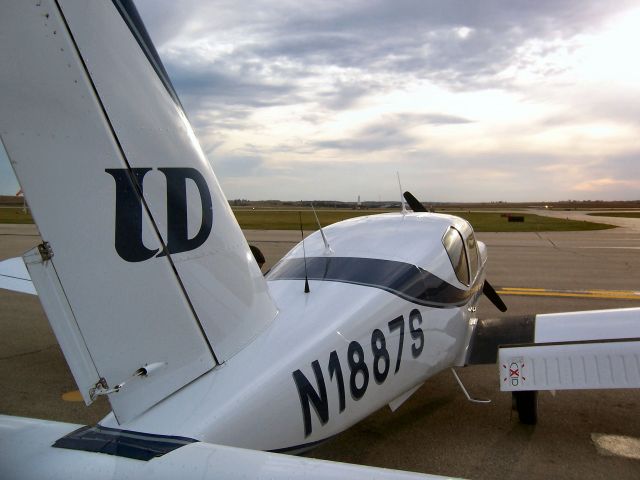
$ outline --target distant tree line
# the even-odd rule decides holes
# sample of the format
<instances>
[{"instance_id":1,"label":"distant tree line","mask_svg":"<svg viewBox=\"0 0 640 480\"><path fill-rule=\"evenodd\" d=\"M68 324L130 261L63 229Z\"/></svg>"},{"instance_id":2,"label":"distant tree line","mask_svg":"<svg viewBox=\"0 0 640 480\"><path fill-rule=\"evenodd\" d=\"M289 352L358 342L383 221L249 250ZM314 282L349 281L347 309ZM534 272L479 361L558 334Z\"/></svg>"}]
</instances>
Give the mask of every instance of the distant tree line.
<instances>
[{"instance_id":1,"label":"distant tree line","mask_svg":"<svg viewBox=\"0 0 640 480\"><path fill-rule=\"evenodd\" d=\"M467 210L477 208L540 208L563 209L633 209L640 208L640 200L625 201L583 200L564 200L549 202L542 201L528 202L514 202L502 201L480 202L445 202L423 201L425 207L438 210L443 209L456 209ZM278 207L301 208L311 208L312 205L317 208L350 209L391 209L400 208L400 202L396 200L390 201L364 201L359 204L355 202L347 202L331 200L304 200L298 201L264 200L233 199L228 202L232 207Z\"/></svg>"}]
</instances>

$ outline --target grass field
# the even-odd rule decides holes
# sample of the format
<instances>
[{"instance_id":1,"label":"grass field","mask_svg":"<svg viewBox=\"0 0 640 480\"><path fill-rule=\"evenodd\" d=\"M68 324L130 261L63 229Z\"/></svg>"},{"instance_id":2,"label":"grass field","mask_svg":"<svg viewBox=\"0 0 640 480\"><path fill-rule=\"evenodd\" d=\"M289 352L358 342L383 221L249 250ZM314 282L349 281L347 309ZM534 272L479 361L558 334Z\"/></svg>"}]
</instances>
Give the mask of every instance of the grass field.
<instances>
[{"instance_id":1,"label":"grass field","mask_svg":"<svg viewBox=\"0 0 640 480\"><path fill-rule=\"evenodd\" d=\"M478 232L519 232L542 231L570 231L597 230L615 228L610 225L588 222L567 220L528 214L517 213L524 216L524 222L509 222L501 213L491 212L446 212L467 219ZM242 229L249 229L296 230L300 228L298 211L292 210L258 210L238 209L233 211ZM322 225L325 226L349 218L377 213L381 211L328 210L317 210L318 216ZM312 210L301 210L303 227L306 231L318 229L315 220Z\"/></svg>"},{"instance_id":2,"label":"grass field","mask_svg":"<svg viewBox=\"0 0 640 480\"><path fill-rule=\"evenodd\" d=\"M15 224L29 224L34 222L29 212L24 213L22 207L8 207L4 208L0 208L0 223Z\"/></svg>"},{"instance_id":3,"label":"grass field","mask_svg":"<svg viewBox=\"0 0 640 480\"><path fill-rule=\"evenodd\" d=\"M561 219L518 212L517 215L524 216L524 222L510 222L499 213L477 212L452 212L452 214L466 219L471 223L475 231L482 232L520 232L543 231L584 231L610 229L616 227L611 225L591 222Z\"/></svg>"},{"instance_id":4,"label":"grass field","mask_svg":"<svg viewBox=\"0 0 640 480\"><path fill-rule=\"evenodd\" d=\"M518 212L517 215L523 215L525 222L511 222L499 212L459 212L446 212L467 219L477 232L519 232L542 231L566 231L599 230L613 227L609 225L597 223L559 219ZM308 209L299 210L251 209L233 209L237 219L242 229L271 230L296 230L300 229L299 218L300 211L304 230L316 230L317 226L312 210ZM380 210L370 211L342 210L317 210L318 216L322 225L326 226L339 221L354 217L382 213ZM29 213L23 213L22 208L0 208L0 223L13 223L23 224L34 223Z\"/></svg>"},{"instance_id":5,"label":"grass field","mask_svg":"<svg viewBox=\"0 0 640 480\"><path fill-rule=\"evenodd\" d=\"M634 212L596 212L588 213L588 215L593 216L613 217L636 218L640 218L640 211L636 211Z\"/></svg>"}]
</instances>

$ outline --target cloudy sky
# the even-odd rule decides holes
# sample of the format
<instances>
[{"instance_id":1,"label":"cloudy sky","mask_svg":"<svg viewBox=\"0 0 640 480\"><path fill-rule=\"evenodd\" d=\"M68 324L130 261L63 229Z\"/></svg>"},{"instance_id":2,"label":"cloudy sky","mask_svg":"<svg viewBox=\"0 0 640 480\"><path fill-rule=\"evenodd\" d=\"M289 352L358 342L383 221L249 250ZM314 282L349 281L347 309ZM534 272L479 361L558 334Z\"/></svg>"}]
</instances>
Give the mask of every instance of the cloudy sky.
<instances>
[{"instance_id":1,"label":"cloudy sky","mask_svg":"<svg viewBox=\"0 0 640 480\"><path fill-rule=\"evenodd\" d=\"M457 201L599 199L640 199L640 1L631 1L427 1L211 1L137 0L138 8L228 198L296 199L385 200L399 197L395 171L399 171L404 186L424 201ZM11 190L5 165L0 189Z\"/></svg>"}]
</instances>

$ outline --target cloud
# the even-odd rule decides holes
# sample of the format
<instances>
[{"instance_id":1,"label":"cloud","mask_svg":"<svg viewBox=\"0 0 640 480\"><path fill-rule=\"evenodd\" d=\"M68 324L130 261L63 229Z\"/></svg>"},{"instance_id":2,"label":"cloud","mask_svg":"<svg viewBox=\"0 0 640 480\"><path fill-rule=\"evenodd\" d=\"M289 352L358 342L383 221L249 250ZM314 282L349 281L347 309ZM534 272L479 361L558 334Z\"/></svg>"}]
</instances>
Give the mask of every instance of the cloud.
<instances>
[{"instance_id":1,"label":"cloud","mask_svg":"<svg viewBox=\"0 0 640 480\"><path fill-rule=\"evenodd\" d=\"M640 180L632 180L608 178L601 178L599 179L591 180L583 182L574 186L572 190L586 192L599 192L623 188L635 189L640 191Z\"/></svg>"},{"instance_id":2,"label":"cloud","mask_svg":"<svg viewBox=\"0 0 640 480\"><path fill-rule=\"evenodd\" d=\"M314 146L319 149L346 150L368 152L380 152L384 150L401 148L405 149L415 149L422 141L410 132L414 127L424 126L454 125L472 123L468 119L452 115L437 113L427 113L425 114L404 114L386 115L379 121L368 125L355 132L350 132L348 136L344 138L327 140L321 140L314 142Z\"/></svg>"},{"instance_id":3,"label":"cloud","mask_svg":"<svg viewBox=\"0 0 640 480\"><path fill-rule=\"evenodd\" d=\"M212 163L217 175L225 177L266 176L269 172L269 170L264 168L264 160L258 157L242 156L222 156L217 158Z\"/></svg>"},{"instance_id":4,"label":"cloud","mask_svg":"<svg viewBox=\"0 0 640 480\"><path fill-rule=\"evenodd\" d=\"M463 83L465 76L475 76L500 70L513 56L519 46L532 39L566 38L596 29L609 18L633 6L636 2L622 1L611 4L595 1L576 2L572 1L506 2L495 0L482 2L405 0L391 3L385 1L307 2L303 5L292 2L247 1L239 9L236 4L222 2L203 6L198 2L161 2L147 0L136 2L161 50L182 38L182 43L206 42L218 52L217 44L229 45L236 64L259 59L264 65L277 62L308 66L312 65L424 74L436 76L450 75ZM537 53L548 55L552 50Z\"/></svg>"},{"instance_id":5,"label":"cloud","mask_svg":"<svg viewBox=\"0 0 640 480\"><path fill-rule=\"evenodd\" d=\"M480 4L460 1L430 2L408 0L390 3L383 1L305 2L304 6L291 2L248 1L240 8L229 2L202 5L198 2L176 3L138 0L138 5L180 94L184 96L209 96L222 105L240 104L257 108L310 101L330 110L351 108L358 100L383 89L428 80L458 91L492 88L520 89L513 71L536 70L540 76L553 74L557 65L542 61L565 49L567 39L595 31L608 20L636 3L628 1L614 3L562 1L518 2L487 1ZM317 85L310 88L303 80L315 77ZM380 75L393 84L381 82Z\"/></svg>"},{"instance_id":6,"label":"cloud","mask_svg":"<svg viewBox=\"0 0 640 480\"><path fill-rule=\"evenodd\" d=\"M430 114L425 114L420 116L416 116L417 119L422 118L423 123L427 124L436 125L450 125L472 123L472 120L457 116L453 115L438 113L432 113Z\"/></svg>"},{"instance_id":7,"label":"cloud","mask_svg":"<svg viewBox=\"0 0 640 480\"><path fill-rule=\"evenodd\" d=\"M332 185L322 191L339 199L352 194L354 178L362 179L360 194L395 196L395 188L385 186L395 170L404 171L436 199L483 199L505 194L506 198L566 198L570 192L587 196L601 187L628 196L637 196L630 184L594 184L594 179L637 180L636 152L639 130L640 94L631 77L609 72L606 82L586 74L598 69L591 62L589 41L595 41L621 13L639 6L638 1L607 2L566 0L514 1L489 0L481 2L400 0L394 2L362 0L308 2L251 0L241 5L227 0L203 3L196 1L138 0L138 6L192 122L223 184L244 198L303 197L319 187L319 179ZM275 190L263 189L258 179L266 175L283 186Z\"/></svg>"},{"instance_id":8,"label":"cloud","mask_svg":"<svg viewBox=\"0 0 640 480\"><path fill-rule=\"evenodd\" d=\"M411 136L406 133L400 122L392 120L369 125L357 132L351 134L345 138L333 140L321 140L314 143L317 148L322 149L356 150L368 152L385 150L385 149L401 147L413 144L414 140Z\"/></svg>"},{"instance_id":9,"label":"cloud","mask_svg":"<svg viewBox=\"0 0 640 480\"><path fill-rule=\"evenodd\" d=\"M408 188L431 200L564 199L570 195L606 195L621 198L637 198L640 123L640 73L633 56L640 37L636 32L640 0L614 2L565 0L467 2L462 0L339 0L280 1L250 0L239 4L230 0L202 1L135 0L141 14L207 155L230 196L248 198L320 198L351 199L356 191L366 198L396 198L395 172L399 169ZM9 171L6 159L0 163L0 172Z\"/></svg>"},{"instance_id":10,"label":"cloud","mask_svg":"<svg viewBox=\"0 0 640 480\"><path fill-rule=\"evenodd\" d=\"M303 7L292 2L274 4L261 1L246 2L241 9L232 4L202 6L198 3L137 2L179 91L187 95L210 94L226 103L240 101L250 105L276 104L294 91L295 79L332 67L373 73L424 78L460 89L487 87L505 81L497 76L516 58L519 48L532 39L567 38L581 32L592 30L612 15L627 8L630 2L617 2L614 6L594 1L577 3L570 1L513 2L489 1L480 4L457 1L425 2L416 0L389 3L384 1L306 2ZM323 92L318 95L319 100L326 99L328 109L345 104L341 100L364 95L366 89L378 88L376 81L366 86L352 81L337 99ZM550 55L556 48L547 47L536 52L536 57ZM520 58L521 67L528 62L526 58ZM194 66L193 57L198 57L198 64Z\"/></svg>"},{"instance_id":11,"label":"cloud","mask_svg":"<svg viewBox=\"0 0 640 480\"><path fill-rule=\"evenodd\" d=\"M352 82L338 80L330 87L326 89L320 89L316 94L315 98L317 102L327 109L334 110L345 110L353 107L364 97L374 92L377 88L376 84L351 81Z\"/></svg>"},{"instance_id":12,"label":"cloud","mask_svg":"<svg viewBox=\"0 0 640 480\"><path fill-rule=\"evenodd\" d=\"M180 62L179 58L184 57L186 52L172 52L167 56L166 67L177 90L183 93L187 98L192 97L206 100L210 105L214 102L218 105L239 105L253 107L262 107L278 105L290 102L292 93L296 89L293 85L282 82L271 81L261 77L259 73L251 70L246 65L239 69L224 64L210 63L195 65Z\"/></svg>"}]
</instances>

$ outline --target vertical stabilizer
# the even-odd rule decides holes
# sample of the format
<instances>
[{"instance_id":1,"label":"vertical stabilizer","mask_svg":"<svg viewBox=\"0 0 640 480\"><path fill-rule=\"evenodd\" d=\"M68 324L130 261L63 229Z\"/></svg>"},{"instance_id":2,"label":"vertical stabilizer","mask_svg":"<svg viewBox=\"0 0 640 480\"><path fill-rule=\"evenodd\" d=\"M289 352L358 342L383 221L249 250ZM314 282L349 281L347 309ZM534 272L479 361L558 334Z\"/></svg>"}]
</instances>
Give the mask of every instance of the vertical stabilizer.
<instances>
[{"instance_id":1,"label":"vertical stabilizer","mask_svg":"<svg viewBox=\"0 0 640 480\"><path fill-rule=\"evenodd\" d=\"M214 175L201 150L160 61L130 1L43 0L36 2L5 2L0 17L0 89L0 136L43 238L48 244L51 257L32 254L25 259L57 336L70 332L71 342L60 341L85 400L100 392L107 393L118 420L127 421L239 351L267 326L276 312L265 282Z\"/></svg>"}]
</instances>

